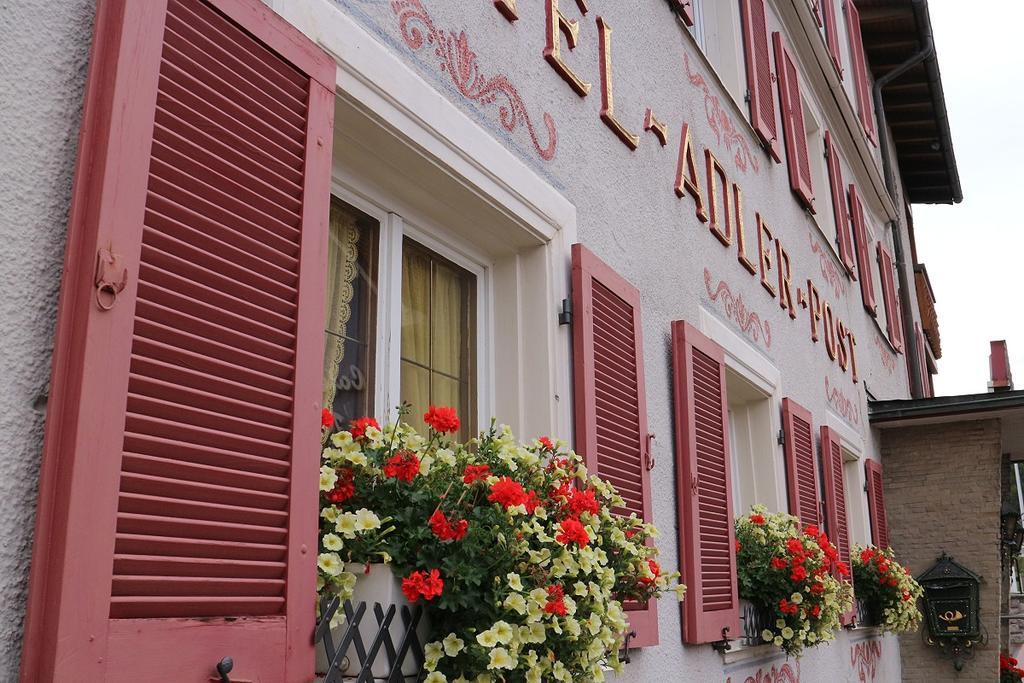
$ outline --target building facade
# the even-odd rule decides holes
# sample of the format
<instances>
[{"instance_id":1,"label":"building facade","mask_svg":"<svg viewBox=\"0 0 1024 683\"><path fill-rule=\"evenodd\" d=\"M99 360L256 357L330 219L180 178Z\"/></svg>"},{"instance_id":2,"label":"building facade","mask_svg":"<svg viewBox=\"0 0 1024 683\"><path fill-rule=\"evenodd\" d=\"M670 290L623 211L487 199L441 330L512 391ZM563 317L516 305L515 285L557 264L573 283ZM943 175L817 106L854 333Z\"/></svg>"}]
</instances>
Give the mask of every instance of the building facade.
<instances>
[{"instance_id":1,"label":"building facade","mask_svg":"<svg viewBox=\"0 0 1024 683\"><path fill-rule=\"evenodd\" d=\"M602 1L272 0L71 1L57 4L21 0L3 21L11 66L4 129L12 132L0 194L12 217L3 272L17 304L5 307L4 475L3 651L1 677L28 680L147 680L158 666L173 666L183 681L206 681L219 658L233 655L239 680L310 680L314 556L301 540L314 538L317 419L324 404L342 420L364 414L388 417L399 402L453 404L471 432L495 416L524 436L563 435L622 491L629 507L660 527L664 565L681 570L690 591L681 609L667 601L632 614L635 636L625 680L762 681L899 680L900 641L860 625L796 661L744 637L732 559L731 517L758 502L824 526L841 545L889 543L879 437L868 421L868 400L927 397L939 347L930 283L915 255L911 203L961 200L926 3L901 0Z\"/></svg>"}]
</instances>

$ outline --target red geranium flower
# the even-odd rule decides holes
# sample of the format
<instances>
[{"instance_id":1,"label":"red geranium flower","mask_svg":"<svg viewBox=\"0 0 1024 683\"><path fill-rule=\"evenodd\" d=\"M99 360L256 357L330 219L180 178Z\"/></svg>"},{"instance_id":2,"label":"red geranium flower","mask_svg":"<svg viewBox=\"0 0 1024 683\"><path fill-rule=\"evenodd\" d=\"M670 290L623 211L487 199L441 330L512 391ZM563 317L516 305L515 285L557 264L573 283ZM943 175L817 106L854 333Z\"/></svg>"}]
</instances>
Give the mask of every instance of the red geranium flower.
<instances>
[{"instance_id":1,"label":"red geranium flower","mask_svg":"<svg viewBox=\"0 0 1024 683\"><path fill-rule=\"evenodd\" d=\"M488 501L500 503L505 509L518 505L523 504L527 501L528 497L526 493L520 484L509 477L501 477L498 481L493 484L491 488L491 492L488 497Z\"/></svg>"},{"instance_id":2,"label":"red geranium flower","mask_svg":"<svg viewBox=\"0 0 1024 683\"><path fill-rule=\"evenodd\" d=\"M844 562L838 561L835 566L840 576L850 576L850 571L848 565Z\"/></svg>"},{"instance_id":3,"label":"red geranium flower","mask_svg":"<svg viewBox=\"0 0 1024 683\"><path fill-rule=\"evenodd\" d=\"M807 525L804 530L805 534L810 536L815 537L819 536L820 532L816 525Z\"/></svg>"},{"instance_id":4,"label":"red geranium flower","mask_svg":"<svg viewBox=\"0 0 1024 683\"><path fill-rule=\"evenodd\" d=\"M824 584L816 582L811 585L811 592L814 594L819 595L823 593L825 589Z\"/></svg>"},{"instance_id":5,"label":"red geranium flower","mask_svg":"<svg viewBox=\"0 0 1024 683\"><path fill-rule=\"evenodd\" d=\"M735 548L736 554L740 552L742 548L741 542L738 539L735 543Z\"/></svg>"},{"instance_id":6,"label":"red geranium flower","mask_svg":"<svg viewBox=\"0 0 1024 683\"><path fill-rule=\"evenodd\" d=\"M865 548L861 553L860 558L862 563L866 564L873 558L875 554L874 550L870 548Z\"/></svg>"},{"instance_id":7,"label":"red geranium flower","mask_svg":"<svg viewBox=\"0 0 1024 683\"><path fill-rule=\"evenodd\" d=\"M796 581L804 581L807 577L807 571L805 567L801 566L793 567L790 576L791 580Z\"/></svg>"},{"instance_id":8,"label":"red geranium flower","mask_svg":"<svg viewBox=\"0 0 1024 683\"><path fill-rule=\"evenodd\" d=\"M527 492L527 497L523 504L529 514L533 514L536 509L542 506L542 502L535 491L531 491Z\"/></svg>"},{"instance_id":9,"label":"red geranium flower","mask_svg":"<svg viewBox=\"0 0 1024 683\"><path fill-rule=\"evenodd\" d=\"M334 416L332 412L329 408L323 408L322 410L321 421L322 427L328 428L333 426L335 420Z\"/></svg>"},{"instance_id":10,"label":"red geranium flower","mask_svg":"<svg viewBox=\"0 0 1024 683\"><path fill-rule=\"evenodd\" d=\"M787 549L791 554L802 553L804 549L802 542L796 538L792 538L787 541Z\"/></svg>"},{"instance_id":11,"label":"red geranium flower","mask_svg":"<svg viewBox=\"0 0 1024 683\"><path fill-rule=\"evenodd\" d=\"M765 523L765 519L763 515L759 514L752 514L749 519L752 524L761 525Z\"/></svg>"},{"instance_id":12,"label":"red geranium flower","mask_svg":"<svg viewBox=\"0 0 1024 683\"><path fill-rule=\"evenodd\" d=\"M351 421L350 426L350 432L355 439L362 438L365 434L367 428L372 426L376 429L380 429L378 422L372 417L361 417Z\"/></svg>"},{"instance_id":13,"label":"red geranium flower","mask_svg":"<svg viewBox=\"0 0 1024 683\"><path fill-rule=\"evenodd\" d=\"M402 580L402 592L410 602L415 602L421 597L425 600L430 600L441 595L443 588L443 582L437 569L432 569L428 571L417 571L413 572Z\"/></svg>"},{"instance_id":14,"label":"red geranium flower","mask_svg":"<svg viewBox=\"0 0 1024 683\"><path fill-rule=\"evenodd\" d=\"M810 613L812 617L816 618L820 615L821 609L820 605L815 605L811 608Z\"/></svg>"},{"instance_id":15,"label":"red geranium flower","mask_svg":"<svg viewBox=\"0 0 1024 683\"><path fill-rule=\"evenodd\" d=\"M648 559L647 564L653 576L649 578L647 577L640 577L639 582L646 585L650 585L655 583L661 572L660 565L653 559Z\"/></svg>"},{"instance_id":16,"label":"red geranium flower","mask_svg":"<svg viewBox=\"0 0 1024 683\"><path fill-rule=\"evenodd\" d=\"M416 453L410 450L401 450L391 457L385 465L383 469L385 476L396 478L402 481L410 482L419 474L420 461Z\"/></svg>"},{"instance_id":17,"label":"red geranium flower","mask_svg":"<svg viewBox=\"0 0 1024 683\"><path fill-rule=\"evenodd\" d=\"M539 438L538 441L542 447L548 450L553 451L555 450L555 446L549 437L545 436Z\"/></svg>"},{"instance_id":18,"label":"red geranium flower","mask_svg":"<svg viewBox=\"0 0 1024 683\"><path fill-rule=\"evenodd\" d=\"M489 466L490 465L485 464L481 465L467 465L464 470L463 479L464 483L468 485L478 480L486 479L490 475Z\"/></svg>"},{"instance_id":19,"label":"red geranium flower","mask_svg":"<svg viewBox=\"0 0 1024 683\"><path fill-rule=\"evenodd\" d=\"M468 521L464 519L459 520L452 524L439 508L432 515L428 521L432 531L441 541L460 540L465 537L468 529Z\"/></svg>"},{"instance_id":20,"label":"red geranium flower","mask_svg":"<svg viewBox=\"0 0 1024 683\"><path fill-rule=\"evenodd\" d=\"M461 423L454 408L445 406L439 407L431 405L428 410L423 416L424 421L435 431L442 434L447 433L453 433L458 431Z\"/></svg>"},{"instance_id":21,"label":"red geranium flower","mask_svg":"<svg viewBox=\"0 0 1024 683\"><path fill-rule=\"evenodd\" d=\"M561 532L556 535L556 541L567 545L572 542L576 542L580 547L587 546L590 540L586 530L580 521L574 518L568 518L560 523Z\"/></svg>"},{"instance_id":22,"label":"red geranium flower","mask_svg":"<svg viewBox=\"0 0 1024 683\"><path fill-rule=\"evenodd\" d=\"M579 516L581 513L586 512L596 515L599 511L599 504L595 497L594 491L589 488L585 490L577 489L572 489L569 498L567 506L571 516Z\"/></svg>"},{"instance_id":23,"label":"red geranium flower","mask_svg":"<svg viewBox=\"0 0 1024 683\"><path fill-rule=\"evenodd\" d=\"M326 494L328 501L335 504L343 503L354 495L355 491L353 482L354 474L351 468L345 468L340 472L340 476L334 488Z\"/></svg>"},{"instance_id":24,"label":"red geranium flower","mask_svg":"<svg viewBox=\"0 0 1024 683\"><path fill-rule=\"evenodd\" d=\"M548 598L544 608L544 612L555 614L559 616L566 616L567 609L564 603L564 591L562 586L556 584L547 587Z\"/></svg>"}]
</instances>

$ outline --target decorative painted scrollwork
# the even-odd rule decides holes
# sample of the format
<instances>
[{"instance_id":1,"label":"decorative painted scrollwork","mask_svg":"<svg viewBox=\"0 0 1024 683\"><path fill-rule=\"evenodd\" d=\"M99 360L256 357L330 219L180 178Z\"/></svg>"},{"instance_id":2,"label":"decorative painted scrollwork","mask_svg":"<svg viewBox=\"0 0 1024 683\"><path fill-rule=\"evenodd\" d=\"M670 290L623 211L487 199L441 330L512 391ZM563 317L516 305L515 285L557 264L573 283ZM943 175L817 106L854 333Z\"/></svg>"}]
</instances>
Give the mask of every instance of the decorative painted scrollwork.
<instances>
[{"instance_id":1,"label":"decorative painted scrollwork","mask_svg":"<svg viewBox=\"0 0 1024 683\"><path fill-rule=\"evenodd\" d=\"M760 669L745 678L742 683L800 683L800 666L798 661L795 668L788 662L778 665L774 665L769 669ZM731 676L726 679L726 683L732 683L733 680Z\"/></svg>"},{"instance_id":2,"label":"decorative painted scrollwork","mask_svg":"<svg viewBox=\"0 0 1024 683\"><path fill-rule=\"evenodd\" d=\"M879 352L879 356L882 364L889 375L894 374L896 367L896 360L895 355L887 343L876 334L874 337L874 343Z\"/></svg>"},{"instance_id":3,"label":"decorative painted scrollwork","mask_svg":"<svg viewBox=\"0 0 1024 683\"><path fill-rule=\"evenodd\" d=\"M557 133L554 120L548 112L542 114L548 142L543 144L524 102L517 89L503 73L489 77L480 72L477 55L471 48L465 31L447 31L437 28L421 0L392 0L391 7L398 20L402 39L411 50L418 51L427 46L432 46L442 72L447 73L456 89L468 100L484 105L497 104L499 122L506 131L513 133L522 121L527 129L534 147L541 158L547 161L554 159L557 146Z\"/></svg>"},{"instance_id":4,"label":"decorative painted scrollwork","mask_svg":"<svg viewBox=\"0 0 1024 683\"><path fill-rule=\"evenodd\" d=\"M812 253L818 256L820 271L822 275L832 288L835 296L838 299L844 297L846 293L846 288L844 277L841 273L836 265L833 255L816 240L812 234L808 232Z\"/></svg>"},{"instance_id":5,"label":"decorative painted scrollwork","mask_svg":"<svg viewBox=\"0 0 1024 683\"><path fill-rule=\"evenodd\" d=\"M860 683L874 682L882 650L882 643L877 640L865 640L853 644L851 648L851 666L858 677Z\"/></svg>"},{"instance_id":6,"label":"decorative painted scrollwork","mask_svg":"<svg viewBox=\"0 0 1024 683\"><path fill-rule=\"evenodd\" d=\"M766 349L771 347L772 335L770 323L748 308L741 294L735 295L728 284L723 280L719 281L716 287L712 288L712 273L705 267L704 272L704 280L707 293L712 302L720 302L728 319L736 323L742 332L748 335L755 343L763 343Z\"/></svg>"},{"instance_id":7,"label":"decorative painted scrollwork","mask_svg":"<svg viewBox=\"0 0 1024 683\"><path fill-rule=\"evenodd\" d=\"M692 70L688 54L684 53L684 63L689 82L703 91L704 95L705 111L708 123L714 132L719 145L724 144L727 150L734 154L734 161L738 169L744 173L751 169L755 174L759 173L760 167L758 159L751 151L747 137L737 129L728 113L724 111L718 96L711 93L711 89L703 75Z\"/></svg>"},{"instance_id":8,"label":"decorative painted scrollwork","mask_svg":"<svg viewBox=\"0 0 1024 683\"><path fill-rule=\"evenodd\" d=\"M837 412L841 416L847 421L853 425L859 425L861 421L859 403L850 399L837 387L831 386L828 376L825 376L824 380L826 397L827 401Z\"/></svg>"}]
</instances>

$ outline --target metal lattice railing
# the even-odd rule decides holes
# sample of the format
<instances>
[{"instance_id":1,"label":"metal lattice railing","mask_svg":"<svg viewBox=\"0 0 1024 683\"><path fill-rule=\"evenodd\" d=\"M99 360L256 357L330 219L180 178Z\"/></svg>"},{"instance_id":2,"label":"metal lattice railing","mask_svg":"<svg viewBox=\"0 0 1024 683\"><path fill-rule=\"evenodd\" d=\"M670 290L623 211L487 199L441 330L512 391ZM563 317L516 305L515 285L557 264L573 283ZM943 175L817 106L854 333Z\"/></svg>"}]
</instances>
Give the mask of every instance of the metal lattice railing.
<instances>
[{"instance_id":1,"label":"metal lattice railing","mask_svg":"<svg viewBox=\"0 0 1024 683\"><path fill-rule=\"evenodd\" d=\"M349 600L342 602L336 596L321 599L320 618L316 626L313 642L325 651L328 667L323 679L324 683L337 683L343 679L363 683L382 679L390 683L405 683L408 679L419 680L423 677L424 652L416 630L423 616L423 608L380 604L360 602L355 605ZM330 627L332 619L340 607L345 615L344 628L337 643ZM362 639L367 630L360 627L369 616L371 611L376 623L376 632L368 646ZM401 636L396 646L392 636L391 627L397 617L402 621ZM416 665L415 673L407 677L403 672L403 665L411 655ZM373 676L374 664L386 663L386 676Z\"/></svg>"}]
</instances>

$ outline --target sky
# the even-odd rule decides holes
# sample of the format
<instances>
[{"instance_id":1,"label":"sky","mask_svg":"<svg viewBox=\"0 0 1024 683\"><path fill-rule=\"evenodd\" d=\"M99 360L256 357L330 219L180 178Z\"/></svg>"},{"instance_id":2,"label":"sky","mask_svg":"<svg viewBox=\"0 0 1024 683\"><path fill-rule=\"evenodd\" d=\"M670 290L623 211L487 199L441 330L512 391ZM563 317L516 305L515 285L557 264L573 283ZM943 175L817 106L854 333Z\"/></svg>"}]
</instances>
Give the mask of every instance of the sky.
<instances>
[{"instance_id":1,"label":"sky","mask_svg":"<svg viewBox=\"0 0 1024 683\"><path fill-rule=\"evenodd\" d=\"M960 205L918 205L913 207L918 259L926 265L935 293L942 351L935 383L937 396L987 392L989 341L1006 339L1018 389L1024 389L1024 306L1017 296L1023 292L1024 252L1021 205L1024 194L1021 167L1024 156L1024 56L1020 26L1024 24L1024 3L1008 0L973 0L967 12L963 3L952 0L930 0L929 5L964 200Z\"/></svg>"}]
</instances>

